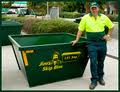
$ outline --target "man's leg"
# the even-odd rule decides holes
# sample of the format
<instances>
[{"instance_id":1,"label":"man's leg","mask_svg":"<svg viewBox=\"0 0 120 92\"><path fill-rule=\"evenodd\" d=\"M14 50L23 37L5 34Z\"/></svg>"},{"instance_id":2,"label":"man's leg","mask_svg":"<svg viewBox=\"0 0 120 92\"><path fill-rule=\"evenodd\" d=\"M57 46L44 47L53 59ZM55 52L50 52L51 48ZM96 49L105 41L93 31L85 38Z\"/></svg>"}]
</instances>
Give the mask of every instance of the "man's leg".
<instances>
[{"instance_id":1,"label":"man's leg","mask_svg":"<svg viewBox=\"0 0 120 92\"><path fill-rule=\"evenodd\" d=\"M100 84L105 85L105 83L103 79L104 73L104 61L106 56L107 48L105 43L100 43L98 47L98 58L97 56L98 60L98 78L100 79L98 79L100 83Z\"/></svg>"},{"instance_id":2,"label":"man's leg","mask_svg":"<svg viewBox=\"0 0 120 92\"><path fill-rule=\"evenodd\" d=\"M98 68L97 62L98 64L97 59L97 46L96 48L94 41L92 44L88 44L88 53L90 60L90 66L92 78L91 76L91 82L90 89L94 89L97 85L98 75L97 69L98 71L97 66ZM91 86L93 83L93 87Z\"/></svg>"}]
</instances>

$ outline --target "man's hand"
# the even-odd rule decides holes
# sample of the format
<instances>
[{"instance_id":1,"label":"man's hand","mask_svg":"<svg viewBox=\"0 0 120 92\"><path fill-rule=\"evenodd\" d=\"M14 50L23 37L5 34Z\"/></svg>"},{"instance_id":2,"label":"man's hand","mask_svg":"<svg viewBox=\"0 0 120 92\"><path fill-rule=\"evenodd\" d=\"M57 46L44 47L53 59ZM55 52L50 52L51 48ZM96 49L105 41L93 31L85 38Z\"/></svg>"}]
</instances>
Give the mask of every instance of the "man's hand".
<instances>
[{"instance_id":1,"label":"man's hand","mask_svg":"<svg viewBox=\"0 0 120 92\"><path fill-rule=\"evenodd\" d=\"M72 40L74 41L71 41L73 47L78 41L77 40Z\"/></svg>"},{"instance_id":2,"label":"man's hand","mask_svg":"<svg viewBox=\"0 0 120 92\"><path fill-rule=\"evenodd\" d=\"M76 39L72 41L71 42L73 47L77 42L78 42L82 34L81 30L80 32L79 30L77 33Z\"/></svg>"},{"instance_id":3,"label":"man's hand","mask_svg":"<svg viewBox=\"0 0 120 92\"><path fill-rule=\"evenodd\" d=\"M110 41L111 40L111 36L110 35L106 35L102 38L106 40L106 41Z\"/></svg>"},{"instance_id":4,"label":"man's hand","mask_svg":"<svg viewBox=\"0 0 120 92\"><path fill-rule=\"evenodd\" d=\"M107 34L108 35L106 35L102 38L106 40L106 41L110 41L112 38L111 37L114 27L114 26L111 28L110 28Z\"/></svg>"}]
</instances>

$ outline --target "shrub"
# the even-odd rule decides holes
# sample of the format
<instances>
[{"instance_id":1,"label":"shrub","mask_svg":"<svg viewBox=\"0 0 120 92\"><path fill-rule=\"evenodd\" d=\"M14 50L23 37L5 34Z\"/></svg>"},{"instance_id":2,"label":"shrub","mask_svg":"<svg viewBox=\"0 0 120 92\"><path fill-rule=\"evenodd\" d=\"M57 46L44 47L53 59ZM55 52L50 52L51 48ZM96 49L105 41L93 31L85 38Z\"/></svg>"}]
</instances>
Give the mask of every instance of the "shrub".
<instances>
[{"instance_id":1,"label":"shrub","mask_svg":"<svg viewBox=\"0 0 120 92\"><path fill-rule=\"evenodd\" d=\"M78 29L78 24L73 22L67 21L60 19L52 19L50 20L43 20L35 21L30 28L29 32L30 34L45 33L51 33L60 32L64 32L76 34L76 33Z\"/></svg>"},{"instance_id":2,"label":"shrub","mask_svg":"<svg viewBox=\"0 0 120 92\"><path fill-rule=\"evenodd\" d=\"M60 12L60 17L65 18L76 18L80 17L80 13L74 12Z\"/></svg>"},{"instance_id":3,"label":"shrub","mask_svg":"<svg viewBox=\"0 0 120 92\"><path fill-rule=\"evenodd\" d=\"M20 17L6 16L2 16L2 20L5 21L14 21L12 20L20 22L22 24L23 24L22 32L23 30L25 33L29 33L30 27L32 24L33 23L38 20L38 19L30 17L26 18L28 17Z\"/></svg>"},{"instance_id":4,"label":"shrub","mask_svg":"<svg viewBox=\"0 0 120 92\"><path fill-rule=\"evenodd\" d=\"M39 19L35 18L26 18L23 23L23 30L21 31L24 31L26 33L30 33L31 28L30 30L30 28L32 25L33 24L37 21L39 21Z\"/></svg>"}]
</instances>

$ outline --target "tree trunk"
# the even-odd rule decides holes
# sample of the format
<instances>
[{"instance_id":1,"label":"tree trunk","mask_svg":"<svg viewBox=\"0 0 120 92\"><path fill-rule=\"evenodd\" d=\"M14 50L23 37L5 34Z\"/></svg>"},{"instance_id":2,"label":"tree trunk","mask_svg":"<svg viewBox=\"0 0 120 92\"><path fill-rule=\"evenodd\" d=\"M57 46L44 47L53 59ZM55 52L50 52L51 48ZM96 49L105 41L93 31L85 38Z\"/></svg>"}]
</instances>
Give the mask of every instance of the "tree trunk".
<instances>
[{"instance_id":1,"label":"tree trunk","mask_svg":"<svg viewBox=\"0 0 120 92\"><path fill-rule=\"evenodd\" d=\"M90 1L88 0L86 0L85 8L86 10L86 14L90 12L89 5Z\"/></svg>"}]
</instances>

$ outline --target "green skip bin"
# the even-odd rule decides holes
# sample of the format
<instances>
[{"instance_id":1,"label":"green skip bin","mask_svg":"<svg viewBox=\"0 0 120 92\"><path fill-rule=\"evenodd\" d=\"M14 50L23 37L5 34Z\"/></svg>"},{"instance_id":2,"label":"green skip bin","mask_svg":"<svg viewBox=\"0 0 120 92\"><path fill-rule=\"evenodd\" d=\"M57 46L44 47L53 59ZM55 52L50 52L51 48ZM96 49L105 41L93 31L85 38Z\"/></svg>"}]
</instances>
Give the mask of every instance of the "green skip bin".
<instances>
[{"instance_id":1,"label":"green skip bin","mask_svg":"<svg viewBox=\"0 0 120 92\"><path fill-rule=\"evenodd\" d=\"M16 57L17 63L19 68L23 73L28 81L28 83L30 87L32 86L44 84L62 80L69 79L77 77L82 77L83 74L88 61L88 56L86 44L87 42L85 38L81 38L78 43L74 46L71 45L71 41L75 39L76 37L75 35L67 33L42 33L44 34L34 35L9 35L9 38L12 43L13 50Z\"/></svg>"},{"instance_id":2,"label":"green skip bin","mask_svg":"<svg viewBox=\"0 0 120 92\"><path fill-rule=\"evenodd\" d=\"M2 21L2 23L0 33L0 40L2 44L2 46L9 45L10 45L10 42L8 38L8 35L12 35L19 34L21 33L22 25L22 24L16 21Z\"/></svg>"}]
</instances>

